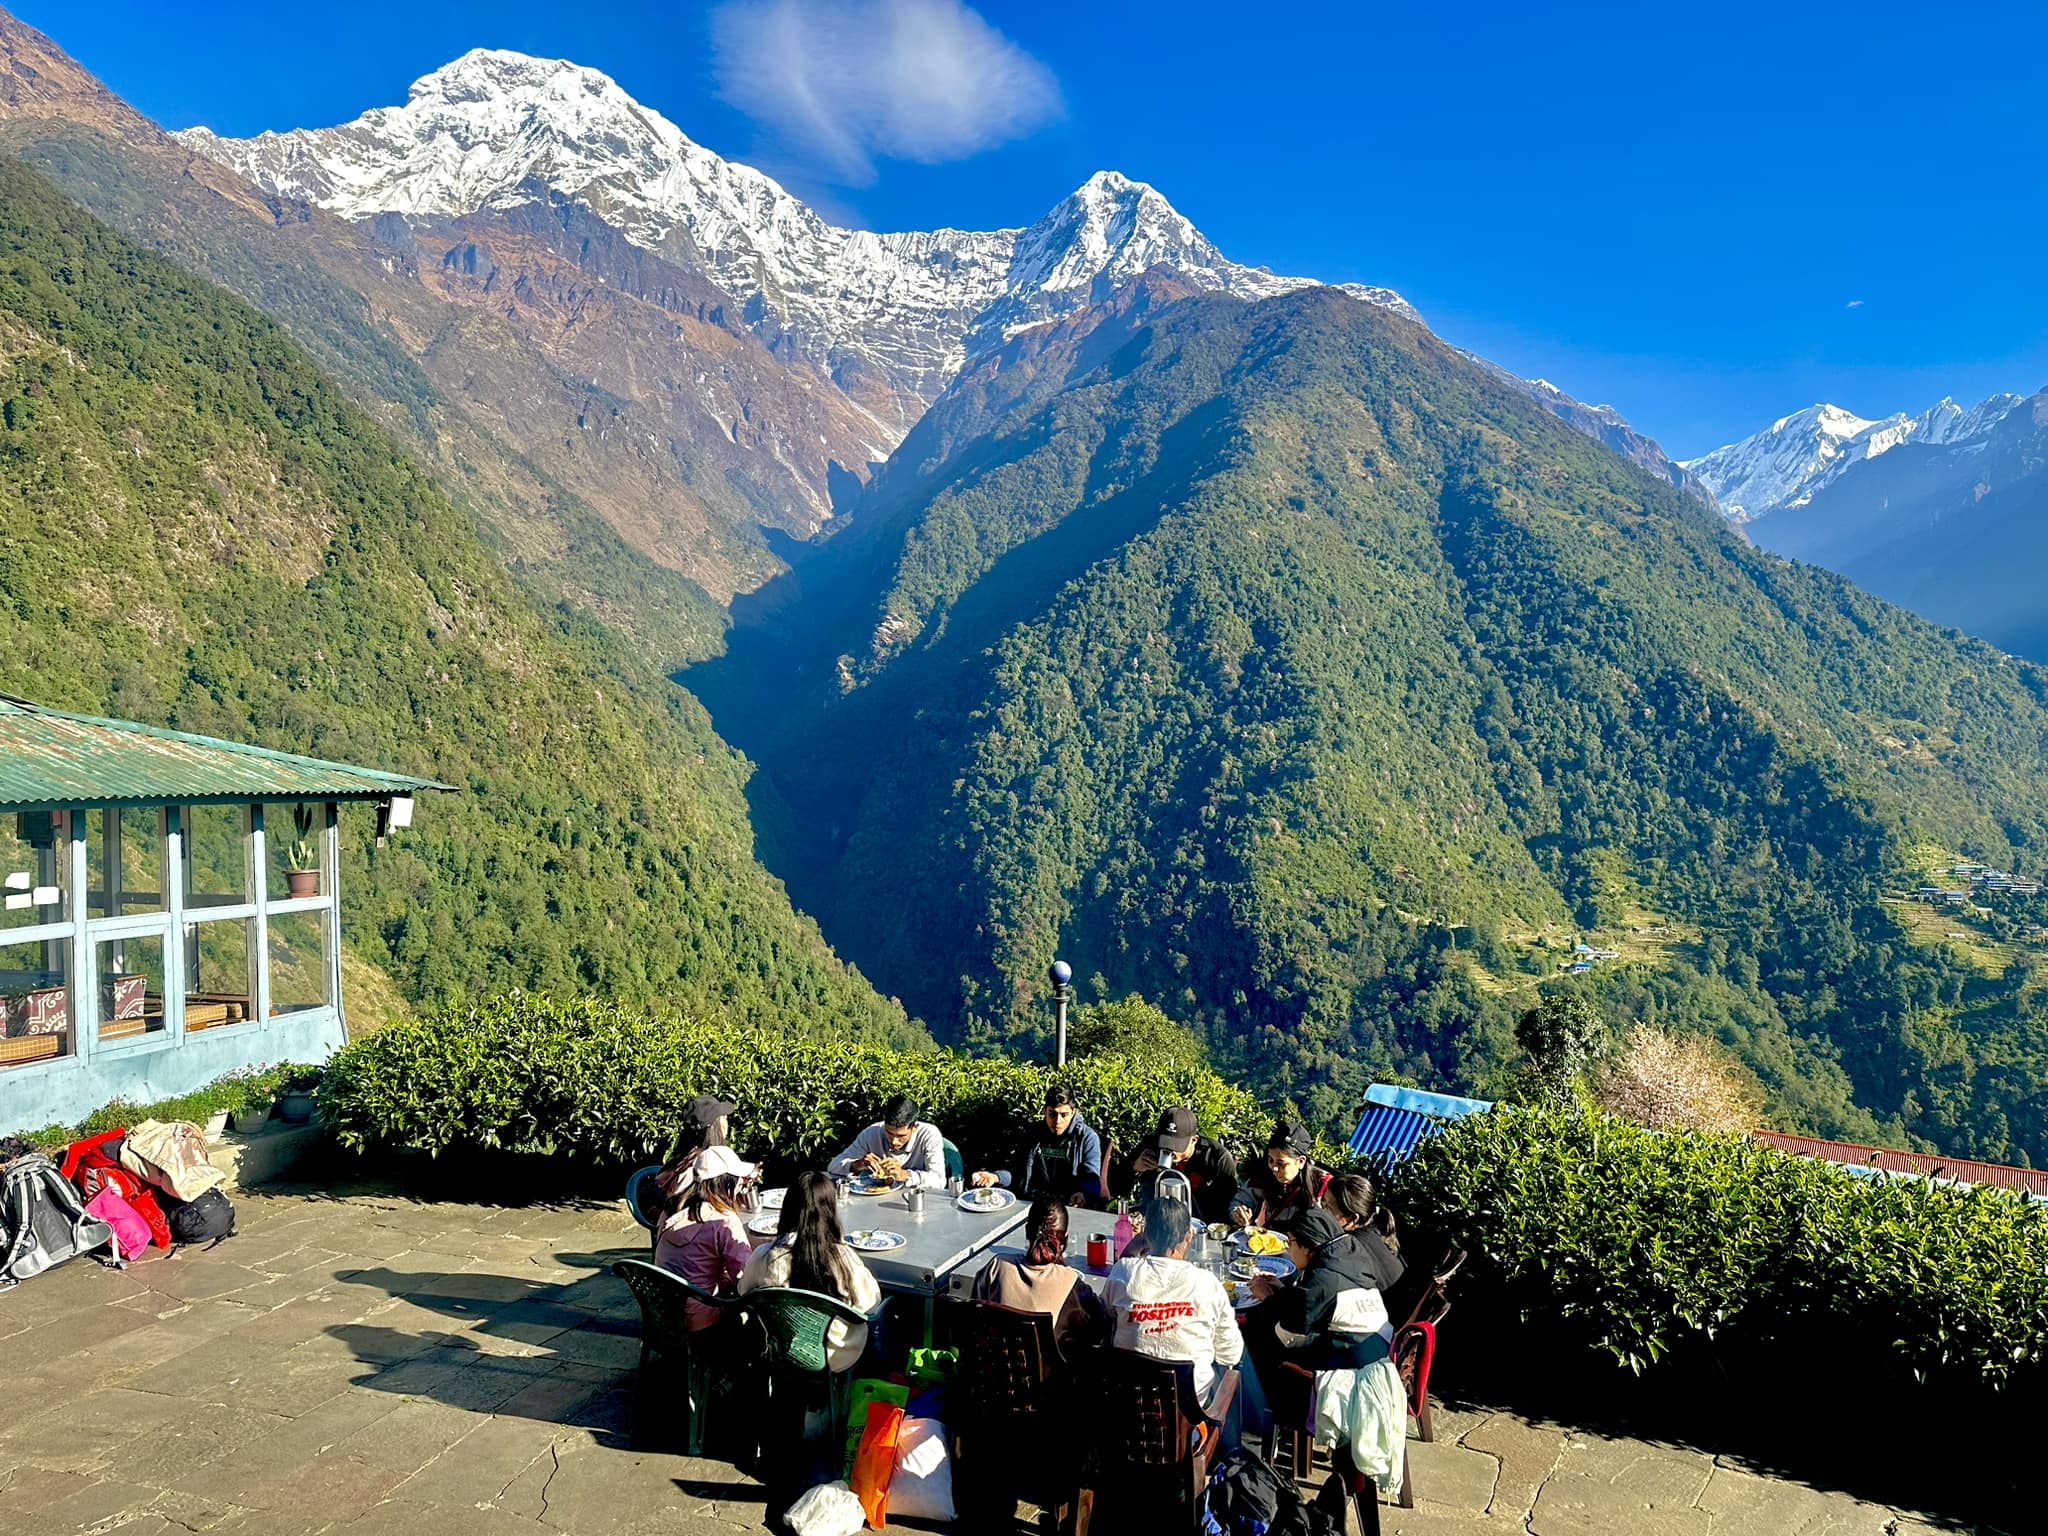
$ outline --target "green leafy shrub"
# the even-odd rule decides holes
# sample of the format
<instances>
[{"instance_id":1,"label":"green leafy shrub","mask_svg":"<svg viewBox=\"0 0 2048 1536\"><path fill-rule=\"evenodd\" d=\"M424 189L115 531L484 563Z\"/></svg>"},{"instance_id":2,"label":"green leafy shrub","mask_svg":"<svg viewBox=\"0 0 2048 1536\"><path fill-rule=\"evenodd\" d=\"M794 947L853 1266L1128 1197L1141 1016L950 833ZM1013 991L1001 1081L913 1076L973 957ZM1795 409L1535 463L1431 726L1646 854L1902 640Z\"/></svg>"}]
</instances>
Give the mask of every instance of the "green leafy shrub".
<instances>
[{"instance_id":1,"label":"green leafy shrub","mask_svg":"<svg viewBox=\"0 0 2048 1536\"><path fill-rule=\"evenodd\" d=\"M1677 1353L1725 1355L1794 1346L1808 1356L1852 1360L1857 1352L1903 1366L1922 1382L1934 1377L1996 1389L2039 1380L2048 1338L2048 1207L1996 1188L1862 1177L1732 1136L1654 1132L1584 1107L1502 1110L1461 1121L1425 1144L1399 1172L1390 1194L1405 1221L1459 1243L1473 1252L1460 1300L1601 1350L1640 1374Z\"/></svg>"},{"instance_id":2,"label":"green leafy shrub","mask_svg":"<svg viewBox=\"0 0 2048 1536\"><path fill-rule=\"evenodd\" d=\"M1000 1059L890 1050L847 1040L824 1040L742 1028L591 999L565 1000L517 993L396 1023L348 1046L329 1063L322 1081L323 1112L339 1143L352 1150L408 1149L437 1154L459 1148L540 1150L600 1164L658 1157L668 1148L691 1096L711 1092L736 1103L732 1139L746 1154L809 1162L836 1152L895 1092L909 1092L974 1166L1007 1156L1040 1112L1045 1088L1055 1078L1074 1087L1092 1124L1127 1153L1170 1104L1193 1104L1206 1131L1236 1148L1262 1147L1271 1119L1246 1092L1201 1069L1111 1055L1074 1060L1064 1069Z\"/></svg>"}]
</instances>

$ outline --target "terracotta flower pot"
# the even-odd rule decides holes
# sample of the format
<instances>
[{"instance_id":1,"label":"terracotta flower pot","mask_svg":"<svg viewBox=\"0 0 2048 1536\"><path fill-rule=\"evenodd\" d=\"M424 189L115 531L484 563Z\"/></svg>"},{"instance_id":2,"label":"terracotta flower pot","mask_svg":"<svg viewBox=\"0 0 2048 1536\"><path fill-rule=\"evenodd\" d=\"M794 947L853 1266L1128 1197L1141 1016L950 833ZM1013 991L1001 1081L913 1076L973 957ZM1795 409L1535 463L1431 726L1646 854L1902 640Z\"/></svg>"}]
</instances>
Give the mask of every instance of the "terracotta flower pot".
<instances>
[{"instance_id":1,"label":"terracotta flower pot","mask_svg":"<svg viewBox=\"0 0 2048 1536\"><path fill-rule=\"evenodd\" d=\"M293 899L315 896L319 894L319 885L320 873L316 868L309 870L287 870L286 877L289 897Z\"/></svg>"}]
</instances>

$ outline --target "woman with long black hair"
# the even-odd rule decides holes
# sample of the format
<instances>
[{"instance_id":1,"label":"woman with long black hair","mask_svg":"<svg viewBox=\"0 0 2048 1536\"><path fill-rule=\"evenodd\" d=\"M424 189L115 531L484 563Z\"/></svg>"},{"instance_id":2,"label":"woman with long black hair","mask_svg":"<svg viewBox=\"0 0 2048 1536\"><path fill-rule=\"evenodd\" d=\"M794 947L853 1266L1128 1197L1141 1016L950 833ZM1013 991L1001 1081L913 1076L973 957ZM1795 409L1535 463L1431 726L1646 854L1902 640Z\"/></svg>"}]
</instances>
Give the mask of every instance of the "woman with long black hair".
<instances>
[{"instance_id":1,"label":"woman with long black hair","mask_svg":"<svg viewBox=\"0 0 2048 1536\"><path fill-rule=\"evenodd\" d=\"M793 1287L832 1295L862 1313L872 1313L882 1300L878 1284L859 1256L845 1246L834 1181L822 1172L799 1174L785 1197L774 1242L754 1252L740 1277L737 1289L742 1294L761 1287ZM849 1369L859 1360L868 1339L868 1327L833 1319L825 1338L830 1367L835 1373Z\"/></svg>"}]
</instances>

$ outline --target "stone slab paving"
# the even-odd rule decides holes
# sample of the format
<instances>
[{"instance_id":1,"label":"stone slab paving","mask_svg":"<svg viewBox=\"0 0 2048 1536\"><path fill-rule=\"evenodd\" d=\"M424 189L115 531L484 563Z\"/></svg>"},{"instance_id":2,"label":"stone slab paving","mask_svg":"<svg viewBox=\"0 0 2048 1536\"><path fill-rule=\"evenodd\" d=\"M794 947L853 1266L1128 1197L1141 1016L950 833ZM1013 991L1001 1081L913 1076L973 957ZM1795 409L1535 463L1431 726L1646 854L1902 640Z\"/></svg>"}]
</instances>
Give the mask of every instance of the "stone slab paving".
<instances>
[{"instance_id":1,"label":"stone slab paving","mask_svg":"<svg viewBox=\"0 0 2048 1536\"><path fill-rule=\"evenodd\" d=\"M766 1492L727 1464L631 1447L631 1381L638 1354L638 1310L608 1264L645 1251L639 1233L618 1203L503 1206L430 1202L367 1186L356 1190L267 1189L238 1194L239 1234L216 1248L148 1258L123 1272L76 1262L0 1296L0 1354L6 1385L0 1417L0 1536L167 1536L203 1532L232 1536L708 1536L763 1527ZM1440 1408L1435 1444L1411 1443L1418 1507L1383 1509L1383 1531L1411 1536L1736 1536L1916 1536L1929 1529L1899 1512L1754 1473L1703 1452L1573 1432L1496 1411Z\"/></svg>"}]
</instances>

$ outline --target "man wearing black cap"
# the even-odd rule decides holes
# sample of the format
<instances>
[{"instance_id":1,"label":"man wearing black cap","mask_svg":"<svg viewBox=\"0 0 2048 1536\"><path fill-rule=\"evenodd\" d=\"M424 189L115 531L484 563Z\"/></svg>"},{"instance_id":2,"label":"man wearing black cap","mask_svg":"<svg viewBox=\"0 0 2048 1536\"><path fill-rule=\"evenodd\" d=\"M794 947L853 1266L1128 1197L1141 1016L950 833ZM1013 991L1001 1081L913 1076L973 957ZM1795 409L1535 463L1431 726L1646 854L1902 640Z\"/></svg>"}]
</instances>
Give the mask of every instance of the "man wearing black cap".
<instances>
[{"instance_id":1,"label":"man wearing black cap","mask_svg":"<svg viewBox=\"0 0 2048 1536\"><path fill-rule=\"evenodd\" d=\"M1160 1171L1169 1167L1187 1177L1193 1194L1195 1213L1205 1222L1224 1221L1239 1193L1236 1159L1216 1142L1199 1134L1196 1112L1189 1106L1175 1106L1163 1112L1154 1133L1137 1147L1132 1164L1136 1194L1141 1202L1151 1197Z\"/></svg>"},{"instance_id":2,"label":"man wearing black cap","mask_svg":"<svg viewBox=\"0 0 2048 1536\"><path fill-rule=\"evenodd\" d=\"M1285 1230L1300 1214L1317 1209L1332 1176L1309 1161L1314 1137L1299 1120L1283 1118L1274 1124L1265 1158L1254 1167L1236 1194L1228 1217L1233 1226L1258 1226L1273 1230Z\"/></svg>"},{"instance_id":3,"label":"man wearing black cap","mask_svg":"<svg viewBox=\"0 0 2048 1536\"><path fill-rule=\"evenodd\" d=\"M1006 1171L974 1173L968 1182L977 1188L1005 1184L1026 1200L1047 1193L1067 1205L1100 1207L1105 1203L1101 1141L1095 1130L1080 1116L1072 1089L1056 1083L1047 1089L1044 1100L1043 1129L1024 1143Z\"/></svg>"}]
</instances>

